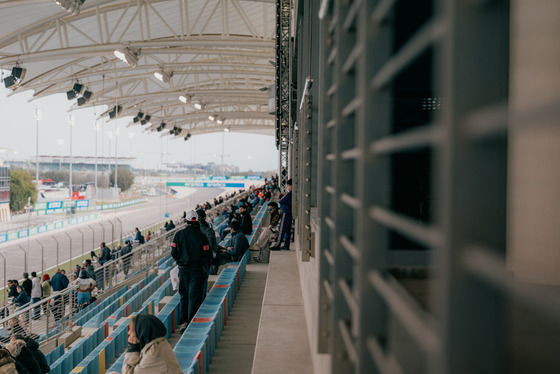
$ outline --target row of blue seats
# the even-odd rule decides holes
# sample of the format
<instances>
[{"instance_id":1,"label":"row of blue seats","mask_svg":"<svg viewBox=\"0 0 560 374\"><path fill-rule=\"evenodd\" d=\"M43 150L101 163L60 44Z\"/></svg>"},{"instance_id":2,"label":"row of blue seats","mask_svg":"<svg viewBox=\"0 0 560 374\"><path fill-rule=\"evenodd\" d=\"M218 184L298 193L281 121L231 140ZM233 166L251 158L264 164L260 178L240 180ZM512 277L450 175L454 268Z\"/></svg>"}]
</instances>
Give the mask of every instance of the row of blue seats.
<instances>
[{"instance_id":1,"label":"row of blue seats","mask_svg":"<svg viewBox=\"0 0 560 374\"><path fill-rule=\"evenodd\" d=\"M127 329L128 323L122 323L98 345L73 369L72 373L86 373L90 374L105 373L105 370L127 346ZM161 290L171 286L168 270L155 279L140 292L138 298L130 300L131 305L137 302L142 302L142 304L136 311L136 307L132 314L143 313L153 313L154 309L154 304L162 298L166 293L155 294L154 290ZM119 320L116 315L110 318L115 320ZM109 325L110 321L109 319L104 324ZM159 283L165 278L166 282Z\"/></svg>"},{"instance_id":2,"label":"row of blue seats","mask_svg":"<svg viewBox=\"0 0 560 374\"><path fill-rule=\"evenodd\" d=\"M200 374L207 372L216 348L223 330L227 324L227 318L232 308L246 270L246 266L250 257L250 252L246 251L241 261L229 264L220 274L195 316L175 346L174 350L182 369L186 373L198 372Z\"/></svg>"},{"instance_id":3,"label":"row of blue seats","mask_svg":"<svg viewBox=\"0 0 560 374\"><path fill-rule=\"evenodd\" d=\"M187 367L189 372L193 363L193 359L197 358L195 362L207 368L214 352L224 327L227 323L227 316L231 311L235 297L239 289L240 281L244 276L249 256L249 251L247 251L241 262L228 264L229 268L223 270L191 323L181 338L181 345L177 344L175 352L183 369ZM167 339L178 328L180 312L180 295L178 291L159 313L157 317L163 322L167 329ZM184 348L194 342L193 337L198 342L204 342L195 353L193 357L184 357L186 351L191 352L193 348ZM120 357L108 370L121 373L125 355L124 352Z\"/></svg>"},{"instance_id":4,"label":"row of blue seats","mask_svg":"<svg viewBox=\"0 0 560 374\"><path fill-rule=\"evenodd\" d=\"M97 328L94 332L88 335L76 344L51 365L51 373L56 374L62 374L70 372L73 369L99 345L109 336L109 324L110 316L107 316L104 324L98 323L100 316L106 316L111 310L114 314L120 307L128 305L134 298L138 294L143 294L142 289L148 289L148 284L152 292L159 286L160 276L156 279L153 273L136 284L118 299L114 301L92 319L92 323L87 322L83 327ZM170 277L167 272L167 278ZM143 284L147 284L146 288Z\"/></svg>"}]
</instances>

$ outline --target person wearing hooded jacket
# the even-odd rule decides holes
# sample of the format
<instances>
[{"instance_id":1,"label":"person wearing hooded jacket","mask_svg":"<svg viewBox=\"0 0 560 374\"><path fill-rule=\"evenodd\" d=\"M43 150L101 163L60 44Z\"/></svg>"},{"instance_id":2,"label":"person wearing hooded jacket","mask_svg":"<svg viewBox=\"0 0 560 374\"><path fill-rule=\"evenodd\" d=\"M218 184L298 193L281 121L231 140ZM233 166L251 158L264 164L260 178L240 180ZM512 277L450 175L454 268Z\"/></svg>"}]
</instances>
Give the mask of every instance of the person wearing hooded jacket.
<instances>
[{"instance_id":1,"label":"person wearing hooded jacket","mask_svg":"<svg viewBox=\"0 0 560 374\"><path fill-rule=\"evenodd\" d=\"M12 337L12 340L22 340L26 342L26 345L29 350L39 365L42 374L49 373L50 371L50 367L47 360L45 355L41 351L39 348L39 343L37 342L38 336L34 334L29 336L19 335L19 334Z\"/></svg>"},{"instance_id":2,"label":"person wearing hooded jacket","mask_svg":"<svg viewBox=\"0 0 560 374\"><path fill-rule=\"evenodd\" d=\"M15 361L10 355L9 351L3 348L0 348L0 374L18 374L18 372L16 368Z\"/></svg>"},{"instance_id":3,"label":"person wearing hooded jacket","mask_svg":"<svg viewBox=\"0 0 560 374\"><path fill-rule=\"evenodd\" d=\"M26 342L20 339L10 341L6 346L6 348L10 353L15 361L15 363L18 373L25 373L38 374L42 372L39 364L31 352L27 347Z\"/></svg>"},{"instance_id":4,"label":"person wearing hooded jacket","mask_svg":"<svg viewBox=\"0 0 560 374\"><path fill-rule=\"evenodd\" d=\"M201 231L207 238L209 242L212 257L208 256L207 258L208 262L205 266L205 270L204 279L202 290L202 297L201 299L203 302L206 296L208 280L211 270L212 263L213 257L217 255L219 248L216 238L215 230L210 226L206 220L206 213L203 208L199 208L196 212L198 216Z\"/></svg>"},{"instance_id":5,"label":"person wearing hooded jacket","mask_svg":"<svg viewBox=\"0 0 560 374\"><path fill-rule=\"evenodd\" d=\"M129 343L122 368L122 374L152 374L156 373L177 374L182 374L183 372L169 342L165 338L167 331L164 325L157 317L147 314L140 314L129 317L128 343ZM115 372L111 372L107 374L118 374Z\"/></svg>"}]
</instances>

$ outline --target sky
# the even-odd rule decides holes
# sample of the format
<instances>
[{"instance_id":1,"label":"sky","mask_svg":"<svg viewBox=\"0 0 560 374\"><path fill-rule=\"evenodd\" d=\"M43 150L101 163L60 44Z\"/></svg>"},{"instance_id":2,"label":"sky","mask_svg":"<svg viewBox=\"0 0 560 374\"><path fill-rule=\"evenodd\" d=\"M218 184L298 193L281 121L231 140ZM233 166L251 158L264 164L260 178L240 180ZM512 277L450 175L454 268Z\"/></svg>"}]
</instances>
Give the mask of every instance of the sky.
<instances>
[{"instance_id":1,"label":"sky","mask_svg":"<svg viewBox=\"0 0 560 374\"><path fill-rule=\"evenodd\" d=\"M131 162L134 167L154 169L159 167L161 160L165 162L204 163L210 162L221 163L222 147L223 143L224 164L236 165L242 170L266 171L278 169L278 152L276 148L274 136L239 133L217 133L192 136L186 143L181 136L176 139L169 136L160 137L159 133L146 134L142 132L143 128L137 125L126 127L131 121L131 117L122 117L115 120L98 120L100 130L97 134L97 156L114 157L116 151L119 156L131 156L137 158ZM68 117L72 114L74 125L72 129L72 156L95 156L96 142L95 122L98 114L104 111L105 107L86 108L68 112L72 102L67 100L65 93L50 96L31 101L32 91L25 91L8 97L9 90L0 84L0 126L2 130L0 140L0 159L35 159L36 151L36 132L37 124L34 114L36 108L40 111L39 130L39 155L66 156L70 155L70 127ZM117 127L119 134L117 144L113 135Z\"/></svg>"}]
</instances>

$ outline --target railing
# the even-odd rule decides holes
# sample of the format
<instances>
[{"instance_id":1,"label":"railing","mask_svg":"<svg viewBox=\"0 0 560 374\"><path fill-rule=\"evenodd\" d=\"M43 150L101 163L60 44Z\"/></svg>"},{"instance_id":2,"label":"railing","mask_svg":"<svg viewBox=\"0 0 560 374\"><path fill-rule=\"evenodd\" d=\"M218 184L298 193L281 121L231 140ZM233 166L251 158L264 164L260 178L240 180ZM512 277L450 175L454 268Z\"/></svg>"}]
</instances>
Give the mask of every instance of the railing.
<instances>
[{"instance_id":1,"label":"railing","mask_svg":"<svg viewBox=\"0 0 560 374\"><path fill-rule=\"evenodd\" d=\"M22 329L27 333L33 333L39 335L41 340L49 341L59 333L72 328L76 314L80 312L77 303L77 285L70 285L66 290L55 292L50 296L34 304L29 303L19 308L11 304L4 306L4 318L0 319L0 337L9 338L8 327L12 321L17 320ZM154 230L152 238L144 244L134 247L130 253L124 255L116 254L116 258L105 263L95 270L97 290L107 290L117 285L124 280L155 267L159 260L170 254L172 240L177 232L185 227L186 223L178 224L173 230L162 232L157 230L166 221L162 221L144 228L142 232L148 229ZM211 209L207 213L212 214L226 206L237 201L249 193L246 191ZM120 242L127 238L121 235ZM15 330L23 331L17 328Z\"/></svg>"}]
</instances>

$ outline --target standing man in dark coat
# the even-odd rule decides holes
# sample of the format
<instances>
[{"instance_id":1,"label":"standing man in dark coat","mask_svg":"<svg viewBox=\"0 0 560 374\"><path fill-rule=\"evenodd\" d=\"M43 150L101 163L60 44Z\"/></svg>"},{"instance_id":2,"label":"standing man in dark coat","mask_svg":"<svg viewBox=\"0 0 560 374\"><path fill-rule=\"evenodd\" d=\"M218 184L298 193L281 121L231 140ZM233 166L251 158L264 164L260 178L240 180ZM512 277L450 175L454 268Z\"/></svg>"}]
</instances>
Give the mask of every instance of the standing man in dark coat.
<instances>
[{"instance_id":1,"label":"standing man in dark coat","mask_svg":"<svg viewBox=\"0 0 560 374\"><path fill-rule=\"evenodd\" d=\"M29 280L29 275L26 271L25 273L24 271L23 276L24 279L22 283L23 288L29 296L31 295L32 287L32 282L30 278Z\"/></svg>"},{"instance_id":2,"label":"standing man in dark coat","mask_svg":"<svg viewBox=\"0 0 560 374\"><path fill-rule=\"evenodd\" d=\"M61 272L59 268L57 268L56 271L51 280L51 284L53 292L58 292L64 290L68 286L69 282L68 278L63 274ZM62 304L62 296L56 296L55 298L54 305L53 310L54 308L54 314L55 320L60 320L64 306Z\"/></svg>"},{"instance_id":3,"label":"standing man in dark coat","mask_svg":"<svg viewBox=\"0 0 560 374\"><path fill-rule=\"evenodd\" d=\"M212 257L209 242L206 236L201 232L197 218L197 214L193 211L188 211L186 217L187 226L182 230L176 233L172 243L172 256L175 260L179 268L179 292L181 296L181 333L185 330L187 326L196 313L201 303L202 297L202 287L204 280L205 268Z\"/></svg>"},{"instance_id":4,"label":"standing man in dark coat","mask_svg":"<svg viewBox=\"0 0 560 374\"><path fill-rule=\"evenodd\" d=\"M275 250L280 249L285 250L289 250L291 239L292 208L292 178L287 181L288 190L287 194L286 192L279 201L281 212L281 219L280 230L277 245L269 249ZM282 242L285 244L281 247Z\"/></svg>"}]
</instances>

